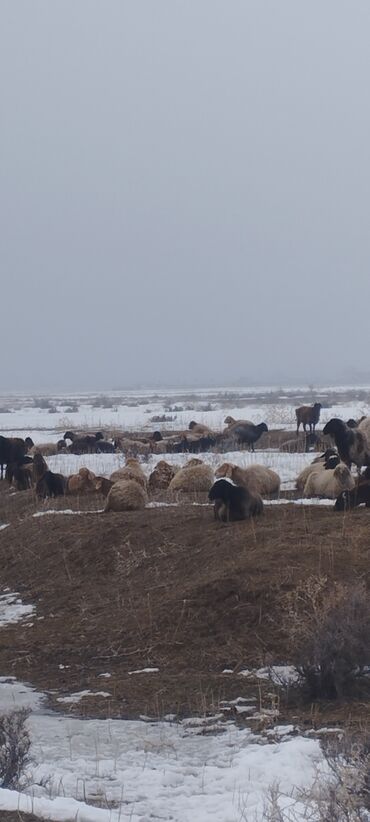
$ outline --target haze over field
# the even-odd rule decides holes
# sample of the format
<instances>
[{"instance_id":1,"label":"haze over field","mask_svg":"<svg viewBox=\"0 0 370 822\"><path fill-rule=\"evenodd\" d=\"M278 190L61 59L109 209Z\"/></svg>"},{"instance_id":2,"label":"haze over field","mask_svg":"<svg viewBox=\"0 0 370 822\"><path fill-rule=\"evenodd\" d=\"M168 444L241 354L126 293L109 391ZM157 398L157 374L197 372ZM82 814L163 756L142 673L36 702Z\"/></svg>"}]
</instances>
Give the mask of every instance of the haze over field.
<instances>
[{"instance_id":1,"label":"haze over field","mask_svg":"<svg viewBox=\"0 0 370 822\"><path fill-rule=\"evenodd\" d=\"M4 0L0 11L0 87L3 123L0 134L1 314L2 388L11 390L108 388L136 384L229 384L239 379L252 383L370 378L367 338L370 240L368 221L370 114L368 99L370 8L367 0L302 3L249 0L219 0L135 2L84 0L35 0L31 3Z\"/></svg>"}]
</instances>

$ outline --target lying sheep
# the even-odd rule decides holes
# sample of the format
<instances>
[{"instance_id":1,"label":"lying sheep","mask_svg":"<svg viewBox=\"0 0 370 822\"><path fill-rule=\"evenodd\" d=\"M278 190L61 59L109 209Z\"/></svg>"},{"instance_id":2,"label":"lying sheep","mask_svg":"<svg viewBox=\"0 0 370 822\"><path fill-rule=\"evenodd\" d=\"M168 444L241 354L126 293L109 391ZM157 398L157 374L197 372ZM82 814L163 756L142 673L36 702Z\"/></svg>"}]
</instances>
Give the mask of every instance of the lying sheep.
<instances>
[{"instance_id":1,"label":"lying sheep","mask_svg":"<svg viewBox=\"0 0 370 822\"><path fill-rule=\"evenodd\" d=\"M92 493L96 490L95 484L96 478L95 474L85 467L81 467L77 475L71 475L66 481L65 493L69 495L78 495Z\"/></svg>"},{"instance_id":2,"label":"lying sheep","mask_svg":"<svg viewBox=\"0 0 370 822\"><path fill-rule=\"evenodd\" d=\"M44 443L40 443L33 446L30 453L34 455L34 454L39 453L45 456L52 456L56 455L60 453L60 449L57 443L46 442Z\"/></svg>"},{"instance_id":3,"label":"lying sheep","mask_svg":"<svg viewBox=\"0 0 370 822\"><path fill-rule=\"evenodd\" d=\"M202 463L203 464L193 464L185 466L178 471L170 482L168 490L171 492L196 492L209 491L214 481L214 477L212 469L208 466Z\"/></svg>"},{"instance_id":4,"label":"lying sheep","mask_svg":"<svg viewBox=\"0 0 370 822\"><path fill-rule=\"evenodd\" d=\"M141 467L140 463L134 458L127 458L125 466L115 471L111 474L110 479L113 482L124 480L135 480L146 492L147 488L147 478Z\"/></svg>"},{"instance_id":5,"label":"lying sheep","mask_svg":"<svg viewBox=\"0 0 370 822\"><path fill-rule=\"evenodd\" d=\"M321 403L316 402L313 406L309 406L305 405L295 409L296 418L297 422L297 427L296 432L298 436L299 428L302 423L305 433L306 431L306 426L310 426L309 427L310 432L315 431L316 424L318 423L322 406Z\"/></svg>"},{"instance_id":6,"label":"lying sheep","mask_svg":"<svg viewBox=\"0 0 370 822\"><path fill-rule=\"evenodd\" d=\"M42 498L59 496L64 495L66 487L66 478L60 474L54 473L49 470L47 470L40 479L38 479L36 486L36 492L37 496Z\"/></svg>"},{"instance_id":7,"label":"lying sheep","mask_svg":"<svg viewBox=\"0 0 370 822\"><path fill-rule=\"evenodd\" d=\"M370 431L367 421L368 417L360 423L357 428L349 428L343 421L338 418L332 418L325 426L323 430L324 435L330 435L334 440L339 454L342 461L350 467L353 462L359 470L363 465L370 465Z\"/></svg>"},{"instance_id":8,"label":"lying sheep","mask_svg":"<svg viewBox=\"0 0 370 822\"><path fill-rule=\"evenodd\" d=\"M303 497L310 497L317 496L332 499L336 499L343 490L352 490L355 485L355 481L347 465L341 462L333 469L315 471L311 472L307 479L303 492Z\"/></svg>"},{"instance_id":9,"label":"lying sheep","mask_svg":"<svg viewBox=\"0 0 370 822\"><path fill-rule=\"evenodd\" d=\"M224 522L243 520L263 513L263 502L260 494L252 494L245 486L238 486L231 480L226 478L216 480L209 492L208 496L209 500L214 502L214 517Z\"/></svg>"},{"instance_id":10,"label":"lying sheep","mask_svg":"<svg viewBox=\"0 0 370 822\"><path fill-rule=\"evenodd\" d=\"M273 494L278 494L280 490L280 477L275 471L262 465L255 464L243 469L236 465L229 463L224 463L215 472L215 477L228 477L234 481L238 486L244 486L253 493L259 494L263 496Z\"/></svg>"},{"instance_id":11,"label":"lying sheep","mask_svg":"<svg viewBox=\"0 0 370 822\"><path fill-rule=\"evenodd\" d=\"M96 442L95 449L96 454L103 453L115 453L115 448L114 444L107 440L101 439Z\"/></svg>"},{"instance_id":12,"label":"lying sheep","mask_svg":"<svg viewBox=\"0 0 370 822\"><path fill-rule=\"evenodd\" d=\"M105 512L112 511L121 512L139 510L144 509L147 502L147 494L143 487L135 481L130 479L126 479L114 483L108 494L106 501L104 510Z\"/></svg>"},{"instance_id":13,"label":"lying sheep","mask_svg":"<svg viewBox=\"0 0 370 822\"><path fill-rule=\"evenodd\" d=\"M210 434L212 435L213 433L210 428L206 425L200 423L196 423L194 420L190 422L188 427L190 431L194 434Z\"/></svg>"},{"instance_id":14,"label":"lying sheep","mask_svg":"<svg viewBox=\"0 0 370 822\"><path fill-rule=\"evenodd\" d=\"M48 465L40 452L36 451L33 460L33 474L34 482L37 483L42 477L48 469Z\"/></svg>"},{"instance_id":15,"label":"lying sheep","mask_svg":"<svg viewBox=\"0 0 370 822\"><path fill-rule=\"evenodd\" d=\"M149 456L151 449L151 445L147 443L141 441L123 437L119 437L115 439L114 444L115 449L121 450L124 454L129 454L133 456L140 455L145 456Z\"/></svg>"},{"instance_id":16,"label":"lying sheep","mask_svg":"<svg viewBox=\"0 0 370 822\"><path fill-rule=\"evenodd\" d=\"M304 490L307 480L311 473L313 473L333 469L340 463L340 457L335 449L328 449L318 457L314 459L312 463L304 468L296 479L296 489L301 492Z\"/></svg>"},{"instance_id":17,"label":"lying sheep","mask_svg":"<svg viewBox=\"0 0 370 822\"><path fill-rule=\"evenodd\" d=\"M97 493L101 493L105 498L111 489L114 483L110 480L104 477L100 476L95 476L95 489Z\"/></svg>"},{"instance_id":18,"label":"lying sheep","mask_svg":"<svg viewBox=\"0 0 370 822\"><path fill-rule=\"evenodd\" d=\"M334 506L334 510L341 511L349 510L363 504L368 508L370 507L370 480L357 485L351 490L344 490L337 498Z\"/></svg>"},{"instance_id":19,"label":"lying sheep","mask_svg":"<svg viewBox=\"0 0 370 822\"><path fill-rule=\"evenodd\" d=\"M162 490L166 490L178 469L163 460L160 460L150 475L148 483L149 490L152 492Z\"/></svg>"}]
</instances>

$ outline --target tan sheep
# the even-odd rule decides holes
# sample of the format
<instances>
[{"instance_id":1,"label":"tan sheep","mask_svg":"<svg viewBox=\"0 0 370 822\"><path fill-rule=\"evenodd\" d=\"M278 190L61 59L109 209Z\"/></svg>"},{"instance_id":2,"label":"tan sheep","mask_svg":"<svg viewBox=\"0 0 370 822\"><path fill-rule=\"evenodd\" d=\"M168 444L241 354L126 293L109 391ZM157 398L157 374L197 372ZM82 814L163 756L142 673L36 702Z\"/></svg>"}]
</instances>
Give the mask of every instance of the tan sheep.
<instances>
[{"instance_id":1,"label":"tan sheep","mask_svg":"<svg viewBox=\"0 0 370 822\"><path fill-rule=\"evenodd\" d=\"M280 493L280 477L275 471L262 465L255 464L243 469L236 465L229 463L224 463L216 471L215 476L219 478L226 477L230 478L236 485L246 487L252 494L267 495Z\"/></svg>"},{"instance_id":2,"label":"tan sheep","mask_svg":"<svg viewBox=\"0 0 370 822\"><path fill-rule=\"evenodd\" d=\"M76 495L92 493L96 492L96 478L95 474L85 467L82 467L76 475L71 475L66 481L65 494Z\"/></svg>"},{"instance_id":3,"label":"tan sheep","mask_svg":"<svg viewBox=\"0 0 370 822\"><path fill-rule=\"evenodd\" d=\"M229 427L241 423L249 425L255 425L249 420L236 420L231 416L230 415L225 418L224 423L226 425Z\"/></svg>"},{"instance_id":4,"label":"tan sheep","mask_svg":"<svg viewBox=\"0 0 370 822\"><path fill-rule=\"evenodd\" d=\"M97 493L101 493L105 497L107 496L114 483L110 480L106 478L98 475L95 479L95 489Z\"/></svg>"},{"instance_id":5,"label":"tan sheep","mask_svg":"<svg viewBox=\"0 0 370 822\"><path fill-rule=\"evenodd\" d=\"M122 437L115 440L115 444L123 453L127 454L147 456L151 453L151 444L137 440Z\"/></svg>"},{"instance_id":6,"label":"tan sheep","mask_svg":"<svg viewBox=\"0 0 370 822\"><path fill-rule=\"evenodd\" d=\"M188 427L190 431L194 434L211 434L213 433L211 429L206 425L199 423L194 422L196 421L191 421Z\"/></svg>"},{"instance_id":7,"label":"tan sheep","mask_svg":"<svg viewBox=\"0 0 370 822\"><path fill-rule=\"evenodd\" d=\"M208 466L204 464L196 464L194 465L186 466L178 471L170 483L169 488L169 492L196 492L209 491L213 484L214 480L214 475L212 469Z\"/></svg>"},{"instance_id":8,"label":"tan sheep","mask_svg":"<svg viewBox=\"0 0 370 822\"><path fill-rule=\"evenodd\" d=\"M127 458L125 466L115 471L111 474L110 479L113 482L124 480L135 480L146 492L147 488L147 478L143 471L139 462L134 458Z\"/></svg>"},{"instance_id":9,"label":"tan sheep","mask_svg":"<svg viewBox=\"0 0 370 822\"><path fill-rule=\"evenodd\" d=\"M369 445L369 451L370 449L370 417L364 417L359 423L357 427L359 431L360 431L364 434Z\"/></svg>"},{"instance_id":10,"label":"tan sheep","mask_svg":"<svg viewBox=\"0 0 370 822\"><path fill-rule=\"evenodd\" d=\"M313 473L317 473L325 470L325 465L323 461L317 461L319 462L314 462L304 468L297 477L295 485L297 490L301 492L304 490L308 477Z\"/></svg>"},{"instance_id":11,"label":"tan sheep","mask_svg":"<svg viewBox=\"0 0 370 822\"><path fill-rule=\"evenodd\" d=\"M33 455L39 453L45 456L51 456L58 455L59 451L56 443L42 443L33 446L30 450L28 454Z\"/></svg>"},{"instance_id":12,"label":"tan sheep","mask_svg":"<svg viewBox=\"0 0 370 822\"><path fill-rule=\"evenodd\" d=\"M130 479L126 479L114 483L108 494L106 501L104 510L105 512L112 511L121 512L128 511L132 511L144 509L147 502L147 495L144 489L135 481Z\"/></svg>"},{"instance_id":13,"label":"tan sheep","mask_svg":"<svg viewBox=\"0 0 370 822\"><path fill-rule=\"evenodd\" d=\"M159 461L150 475L148 485L150 491L165 490L167 489L171 481L179 469L171 465L165 461Z\"/></svg>"},{"instance_id":14,"label":"tan sheep","mask_svg":"<svg viewBox=\"0 0 370 822\"><path fill-rule=\"evenodd\" d=\"M350 469L343 463L339 463L334 469L330 469L315 471L311 472L308 477L303 492L303 497L309 497L316 496L335 499L345 490L352 490L355 486L355 482L354 478L351 474Z\"/></svg>"}]
</instances>

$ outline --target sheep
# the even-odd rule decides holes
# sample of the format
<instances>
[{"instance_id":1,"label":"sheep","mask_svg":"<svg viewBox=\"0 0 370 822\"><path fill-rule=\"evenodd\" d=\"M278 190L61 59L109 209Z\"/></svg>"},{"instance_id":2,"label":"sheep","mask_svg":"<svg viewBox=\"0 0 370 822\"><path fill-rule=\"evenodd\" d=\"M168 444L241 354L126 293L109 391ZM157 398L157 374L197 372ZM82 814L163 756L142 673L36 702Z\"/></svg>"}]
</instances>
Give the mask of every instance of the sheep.
<instances>
[{"instance_id":1,"label":"sheep","mask_svg":"<svg viewBox=\"0 0 370 822\"><path fill-rule=\"evenodd\" d=\"M211 488L208 495L209 500L214 502L214 517L224 522L243 520L263 513L263 501L259 494L254 495L248 491L246 487L236 485L232 480L225 478L221 478L216 481Z\"/></svg>"},{"instance_id":2,"label":"sheep","mask_svg":"<svg viewBox=\"0 0 370 822\"><path fill-rule=\"evenodd\" d=\"M29 449L28 442L20 438L8 438L0 435L0 466L1 470L0 473L1 479L3 479L4 471L4 465L13 464L20 464L24 455L26 454Z\"/></svg>"},{"instance_id":3,"label":"sheep","mask_svg":"<svg viewBox=\"0 0 370 822\"><path fill-rule=\"evenodd\" d=\"M58 443L44 442L46 443L40 443L33 446L30 453L34 454L39 453L45 456L52 456L56 455L61 451L58 447ZM63 445L66 446L65 440Z\"/></svg>"},{"instance_id":4,"label":"sheep","mask_svg":"<svg viewBox=\"0 0 370 822\"><path fill-rule=\"evenodd\" d=\"M48 466L41 453L37 451L34 456L33 461L33 477L36 484L39 479L41 479L44 474L48 469Z\"/></svg>"},{"instance_id":5,"label":"sheep","mask_svg":"<svg viewBox=\"0 0 370 822\"><path fill-rule=\"evenodd\" d=\"M96 489L95 484L96 479L95 474L85 467L81 467L77 475L72 475L66 479L65 493L69 495L77 495L95 492Z\"/></svg>"},{"instance_id":6,"label":"sheep","mask_svg":"<svg viewBox=\"0 0 370 822\"><path fill-rule=\"evenodd\" d=\"M260 438L264 432L268 432L268 428L265 422L263 422L257 425L247 423L247 422L240 421L229 425L227 429L223 432L223 438L226 443L235 442L239 445L249 445L254 453L254 445Z\"/></svg>"},{"instance_id":7,"label":"sheep","mask_svg":"<svg viewBox=\"0 0 370 822\"><path fill-rule=\"evenodd\" d=\"M278 494L280 490L280 478L277 473L263 465L255 464L243 469L238 466L228 463L224 463L215 471L215 476L219 478L229 477L236 485L246 487L250 492L262 495Z\"/></svg>"},{"instance_id":8,"label":"sheep","mask_svg":"<svg viewBox=\"0 0 370 822\"><path fill-rule=\"evenodd\" d=\"M144 509L147 502L147 494L143 487L134 480L130 479L126 479L114 483L108 494L103 512L114 511L120 512Z\"/></svg>"},{"instance_id":9,"label":"sheep","mask_svg":"<svg viewBox=\"0 0 370 822\"><path fill-rule=\"evenodd\" d=\"M302 423L305 433L306 431L306 427L308 424L310 432L315 431L316 424L318 423L320 416L320 412L322 407L321 403L316 402L313 406L301 406L295 409L297 424L296 434L298 435L299 428Z\"/></svg>"},{"instance_id":10,"label":"sheep","mask_svg":"<svg viewBox=\"0 0 370 822\"><path fill-rule=\"evenodd\" d=\"M370 508L370 481L360 483L356 487L351 490L344 490L337 498L334 506L334 510L341 511L352 509L360 505L365 504L365 507Z\"/></svg>"},{"instance_id":11,"label":"sheep","mask_svg":"<svg viewBox=\"0 0 370 822\"><path fill-rule=\"evenodd\" d=\"M348 490L351 491L355 485L355 481L347 465L341 462L333 469L314 471L309 474L303 492L304 497L318 496L332 499L336 499L342 491Z\"/></svg>"},{"instance_id":12,"label":"sheep","mask_svg":"<svg viewBox=\"0 0 370 822\"><path fill-rule=\"evenodd\" d=\"M101 439L96 442L96 444L95 449L96 453L114 453L116 449L115 448L114 444L108 441L108 440Z\"/></svg>"},{"instance_id":13,"label":"sheep","mask_svg":"<svg viewBox=\"0 0 370 822\"><path fill-rule=\"evenodd\" d=\"M147 488L147 478L143 471L139 462L134 458L127 458L125 466L115 471L111 474L110 479L113 482L124 480L131 480L136 481L146 492Z\"/></svg>"},{"instance_id":14,"label":"sheep","mask_svg":"<svg viewBox=\"0 0 370 822\"><path fill-rule=\"evenodd\" d=\"M208 466L202 463L203 464L194 464L188 465L180 469L175 475L171 481L168 488L169 492L196 492L209 491L214 481L214 477L212 469Z\"/></svg>"},{"instance_id":15,"label":"sheep","mask_svg":"<svg viewBox=\"0 0 370 822\"><path fill-rule=\"evenodd\" d=\"M101 476L97 476L94 481L95 485L95 489L97 493L101 493L105 497L107 496L114 483L110 480L106 478Z\"/></svg>"},{"instance_id":16,"label":"sheep","mask_svg":"<svg viewBox=\"0 0 370 822\"><path fill-rule=\"evenodd\" d=\"M192 420L189 424L188 429L193 432L191 433L198 434L208 434L212 435L213 433L209 427L205 425Z\"/></svg>"},{"instance_id":17,"label":"sheep","mask_svg":"<svg viewBox=\"0 0 370 822\"><path fill-rule=\"evenodd\" d=\"M347 424L348 427L353 428L357 428L363 420L367 419L365 418L367 417L363 416L358 420L356 420L352 418L348 419L346 424Z\"/></svg>"},{"instance_id":18,"label":"sheep","mask_svg":"<svg viewBox=\"0 0 370 822\"><path fill-rule=\"evenodd\" d=\"M150 491L165 490L167 489L171 481L175 475L178 469L163 460L160 460L150 475L148 485Z\"/></svg>"},{"instance_id":19,"label":"sheep","mask_svg":"<svg viewBox=\"0 0 370 822\"><path fill-rule=\"evenodd\" d=\"M60 474L54 473L49 470L47 470L40 479L38 479L36 486L36 495L42 498L61 496L65 494L66 490L66 478Z\"/></svg>"},{"instance_id":20,"label":"sheep","mask_svg":"<svg viewBox=\"0 0 370 822\"><path fill-rule=\"evenodd\" d=\"M323 430L324 435L330 435L334 440L339 454L342 461L350 467L353 461L359 470L364 465L370 465L370 442L367 438L367 433L368 429L365 418L356 429L350 428L343 421L338 418L332 418L325 426Z\"/></svg>"},{"instance_id":21,"label":"sheep","mask_svg":"<svg viewBox=\"0 0 370 822\"><path fill-rule=\"evenodd\" d=\"M32 487L33 481L33 459L25 456L20 464L15 463L7 465L6 474L6 478L10 484L13 483L17 491L23 491Z\"/></svg>"},{"instance_id":22,"label":"sheep","mask_svg":"<svg viewBox=\"0 0 370 822\"><path fill-rule=\"evenodd\" d=\"M151 449L150 444L141 441L123 437L115 438L114 444L114 448L119 450L126 454L136 455L149 456Z\"/></svg>"},{"instance_id":23,"label":"sheep","mask_svg":"<svg viewBox=\"0 0 370 822\"><path fill-rule=\"evenodd\" d=\"M229 426L241 423L244 424L251 425L255 424L252 421L248 420L235 420L232 416L228 415L224 421L225 426Z\"/></svg>"},{"instance_id":24,"label":"sheep","mask_svg":"<svg viewBox=\"0 0 370 822\"><path fill-rule=\"evenodd\" d=\"M102 432L97 432L94 434L77 434L76 432L68 431L64 435L63 440L70 439L72 444L69 448L70 452L77 455L88 453L95 453L98 440L103 440L103 436Z\"/></svg>"},{"instance_id":25,"label":"sheep","mask_svg":"<svg viewBox=\"0 0 370 822\"><path fill-rule=\"evenodd\" d=\"M304 468L296 479L296 489L301 492L303 492L308 478L311 473L315 473L326 470L333 469L340 463L340 458L335 449L327 449L324 453L314 459L312 463Z\"/></svg>"}]
</instances>

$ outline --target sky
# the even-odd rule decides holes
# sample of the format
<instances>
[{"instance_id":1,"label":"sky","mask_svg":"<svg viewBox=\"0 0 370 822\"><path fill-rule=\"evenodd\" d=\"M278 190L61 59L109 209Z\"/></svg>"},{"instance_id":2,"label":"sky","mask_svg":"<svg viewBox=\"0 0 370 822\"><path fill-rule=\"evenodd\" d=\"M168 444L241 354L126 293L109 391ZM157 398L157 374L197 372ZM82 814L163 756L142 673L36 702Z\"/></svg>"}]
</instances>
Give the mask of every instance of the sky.
<instances>
[{"instance_id":1,"label":"sky","mask_svg":"<svg viewBox=\"0 0 370 822\"><path fill-rule=\"evenodd\" d=\"M143 385L196 385L331 380L370 375L368 322L370 291L369 265L370 129L369 83L370 69L370 3L366 0L310 0L154 0L1 0L0 13L0 272L1 283L0 390L101 389Z\"/></svg>"}]
</instances>

